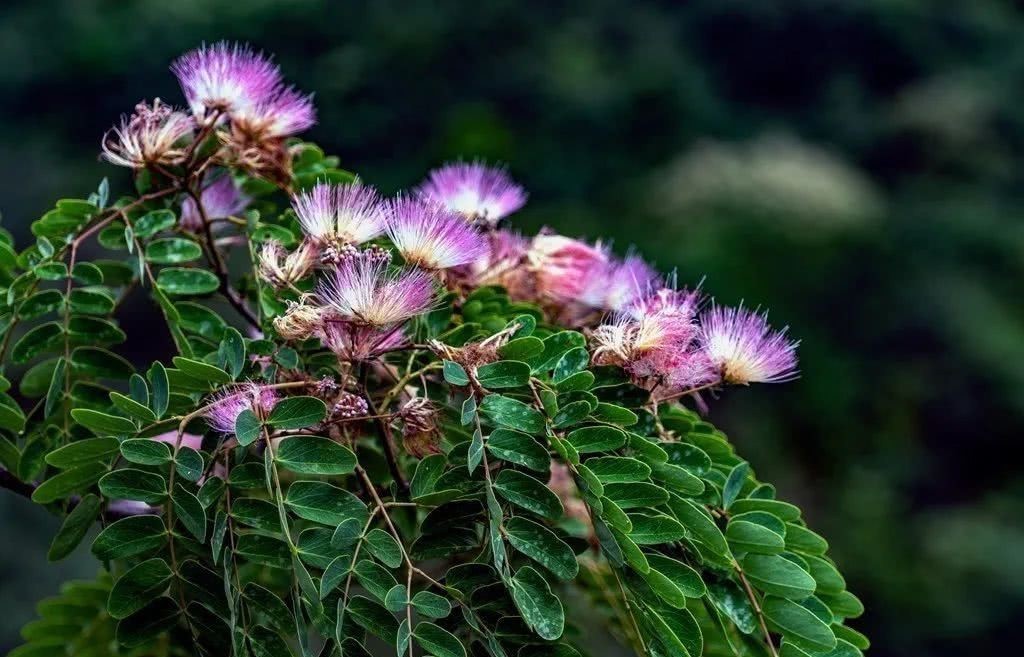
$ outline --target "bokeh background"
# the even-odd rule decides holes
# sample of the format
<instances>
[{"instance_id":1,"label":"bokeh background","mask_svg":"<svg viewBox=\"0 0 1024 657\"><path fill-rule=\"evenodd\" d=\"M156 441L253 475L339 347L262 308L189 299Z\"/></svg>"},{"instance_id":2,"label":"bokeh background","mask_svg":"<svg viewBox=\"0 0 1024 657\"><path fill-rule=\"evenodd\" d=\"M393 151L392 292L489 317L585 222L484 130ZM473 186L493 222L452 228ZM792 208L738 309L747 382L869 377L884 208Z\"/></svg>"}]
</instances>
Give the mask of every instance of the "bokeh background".
<instances>
[{"instance_id":1,"label":"bokeh background","mask_svg":"<svg viewBox=\"0 0 1024 657\"><path fill-rule=\"evenodd\" d=\"M993 0L708 0L655 2L634 0L434 2L295 0L5 0L0 11L0 198L4 224L19 235L59 197L87 195L104 175L126 190L127 176L97 161L100 134L139 99L155 96L182 103L167 63L204 40L238 39L275 53L288 78L316 95L321 124L308 135L385 192L413 184L433 165L460 156L503 161L531 191L531 203L515 220L529 230L546 224L571 234L611 237L620 252L630 245L727 303L763 304L801 340L802 378L788 385L729 391L711 405L711 419L725 428L763 477L804 508L812 526L830 539L835 557L869 611L853 625L873 638L872 655L1002 655L1014 644L1024 612L1024 479L1020 438L1024 424L1024 174L1024 13L1012 3ZM57 520L8 494L0 505L0 651L17 644L17 629L64 577L93 574L95 565L84 549L55 567L44 560ZM151 358L144 340L128 345L133 360Z\"/></svg>"}]
</instances>

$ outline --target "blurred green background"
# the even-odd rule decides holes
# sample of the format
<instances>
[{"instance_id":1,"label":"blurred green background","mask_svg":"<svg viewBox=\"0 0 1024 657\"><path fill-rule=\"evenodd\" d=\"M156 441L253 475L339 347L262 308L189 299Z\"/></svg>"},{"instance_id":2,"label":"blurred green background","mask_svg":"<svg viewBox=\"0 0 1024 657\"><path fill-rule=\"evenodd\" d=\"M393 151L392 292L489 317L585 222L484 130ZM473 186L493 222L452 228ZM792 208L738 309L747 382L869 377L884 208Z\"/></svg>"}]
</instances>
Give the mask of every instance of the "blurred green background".
<instances>
[{"instance_id":1,"label":"blurred green background","mask_svg":"<svg viewBox=\"0 0 1024 657\"><path fill-rule=\"evenodd\" d=\"M711 419L725 428L764 479L777 482L781 495L799 501L814 528L830 538L835 558L869 611L853 625L873 638L872 655L1001 655L1016 642L1011 623L1024 617L1024 487L1020 440L1024 419L1024 175L1024 10L997 0L701 0L690 2L613 1L363 2L240 0L7 0L0 9L0 197L5 224L19 235L59 197L86 195L104 175L125 190L128 177L96 159L101 133L143 97L183 102L167 66L173 57L205 40L238 39L275 53L288 78L316 96L321 123L308 135L385 192L412 185L432 166L459 155L504 161L532 193L530 206L515 219L528 231L545 224L571 234L612 237L619 251L633 243L660 266L729 303L763 304L802 341L802 379L788 385L731 390L711 403ZM0 497L0 650L11 648L35 601L55 591L62 577L93 574L95 565L84 551L56 567L44 560L57 521L10 495ZM151 357L144 340L128 345L137 361ZM145 330L145 315L129 320Z\"/></svg>"}]
</instances>

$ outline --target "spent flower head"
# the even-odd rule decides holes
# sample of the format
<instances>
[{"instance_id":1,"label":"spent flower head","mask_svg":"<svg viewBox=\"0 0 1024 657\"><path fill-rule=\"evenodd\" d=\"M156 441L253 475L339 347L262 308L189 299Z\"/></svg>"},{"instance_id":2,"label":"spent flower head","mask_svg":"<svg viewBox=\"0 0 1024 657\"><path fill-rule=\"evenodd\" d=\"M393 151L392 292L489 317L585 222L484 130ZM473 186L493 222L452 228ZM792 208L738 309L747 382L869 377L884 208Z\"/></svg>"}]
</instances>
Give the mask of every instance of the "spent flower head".
<instances>
[{"instance_id":1,"label":"spent flower head","mask_svg":"<svg viewBox=\"0 0 1024 657\"><path fill-rule=\"evenodd\" d=\"M102 141L102 157L114 165L140 169L155 165L178 165L185 161L188 153L188 138L193 135L195 124L190 116L174 109L157 98L151 103L140 102L131 116L122 117L120 124L106 133Z\"/></svg>"},{"instance_id":2,"label":"spent flower head","mask_svg":"<svg viewBox=\"0 0 1024 657\"><path fill-rule=\"evenodd\" d=\"M504 168L488 166L482 162L464 163L450 163L432 171L418 189L419 196L427 200L439 203L470 220L492 225L521 208L527 200L527 192L511 179Z\"/></svg>"}]
</instances>

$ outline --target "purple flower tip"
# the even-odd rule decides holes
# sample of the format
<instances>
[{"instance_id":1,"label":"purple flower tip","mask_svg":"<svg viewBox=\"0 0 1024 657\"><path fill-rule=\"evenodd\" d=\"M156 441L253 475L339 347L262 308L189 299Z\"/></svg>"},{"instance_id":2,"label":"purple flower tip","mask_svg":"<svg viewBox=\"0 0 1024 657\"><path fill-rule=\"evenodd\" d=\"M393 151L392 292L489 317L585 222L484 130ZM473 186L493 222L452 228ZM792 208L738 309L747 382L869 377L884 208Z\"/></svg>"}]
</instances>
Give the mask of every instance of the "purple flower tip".
<instances>
[{"instance_id":1,"label":"purple flower tip","mask_svg":"<svg viewBox=\"0 0 1024 657\"><path fill-rule=\"evenodd\" d=\"M446 269L470 263L486 255L488 248L485 238L478 230L443 205L409 197L400 197L390 204L387 231L392 242L408 263L430 270Z\"/></svg>"},{"instance_id":2,"label":"purple flower tip","mask_svg":"<svg viewBox=\"0 0 1024 657\"><path fill-rule=\"evenodd\" d=\"M339 265L333 277L323 281L318 289L318 293L329 309L345 321L382 328L391 327L430 309L434 301L434 290L432 278L422 270L405 270L389 271L387 260L376 257L372 251L350 255Z\"/></svg>"},{"instance_id":3,"label":"purple flower tip","mask_svg":"<svg viewBox=\"0 0 1024 657\"><path fill-rule=\"evenodd\" d=\"M521 208L527 200L527 192L510 178L504 168L489 167L482 162L460 163L447 164L430 172L426 181L422 183L418 190L419 195L426 200L437 202L470 219L493 225L506 216Z\"/></svg>"},{"instance_id":4,"label":"purple flower tip","mask_svg":"<svg viewBox=\"0 0 1024 657\"><path fill-rule=\"evenodd\" d=\"M358 245L370 240L384 232L387 220L385 202L373 187L356 183L340 185L321 184L293 198L293 206L303 229L310 238L320 244L338 246L349 244Z\"/></svg>"},{"instance_id":5,"label":"purple flower tip","mask_svg":"<svg viewBox=\"0 0 1024 657\"><path fill-rule=\"evenodd\" d=\"M276 403L277 397L275 390L253 383L249 383L225 389L218 393L211 402L211 406L206 413L206 421L212 429L223 434L235 434L235 423L239 415L246 409L252 410L260 414L269 414Z\"/></svg>"},{"instance_id":6,"label":"purple flower tip","mask_svg":"<svg viewBox=\"0 0 1024 657\"><path fill-rule=\"evenodd\" d=\"M796 351L799 342L788 340L785 329L774 331L767 322L766 315L745 309L717 306L701 315L701 343L708 360L718 372L723 382L734 384L746 384L760 382L783 382L794 378L798 375Z\"/></svg>"},{"instance_id":7,"label":"purple flower tip","mask_svg":"<svg viewBox=\"0 0 1024 657\"><path fill-rule=\"evenodd\" d=\"M230 114L250 110L257 104L269 98L281 85L281 75L279 69L268 56L253 51L248 45L234 44L224 41L211 45L204 45L181 56L171 65L171 69L178 79L184 94L194 114L204 120L208 114L215 111L225 112Z\"/></svg>"}]
</instances>

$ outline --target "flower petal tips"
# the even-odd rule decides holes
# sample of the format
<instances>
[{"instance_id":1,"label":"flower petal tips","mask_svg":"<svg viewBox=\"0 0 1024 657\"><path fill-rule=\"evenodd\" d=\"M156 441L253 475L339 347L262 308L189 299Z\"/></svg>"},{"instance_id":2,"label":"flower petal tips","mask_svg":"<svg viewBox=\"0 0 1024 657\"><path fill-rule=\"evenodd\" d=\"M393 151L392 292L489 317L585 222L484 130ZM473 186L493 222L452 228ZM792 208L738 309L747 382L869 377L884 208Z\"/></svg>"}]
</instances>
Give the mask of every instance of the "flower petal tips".
<instances>
[{"instance_id":1,"label":"flower petal tips","mask_svg":"<svg viewBox=\"0 0 1024 657\"><path fill-rule=\"evenodd\" d=\"M783 382L797 377L797 358L795 352L799 342L788 340L785 329L774 331L767 322L765 315L742 308L732 308L717 306L706 312L700 317L702 347L709 361L719 373L723 382L733 384L745 384L763 382Z\"/></svg>"}]
</instances>

